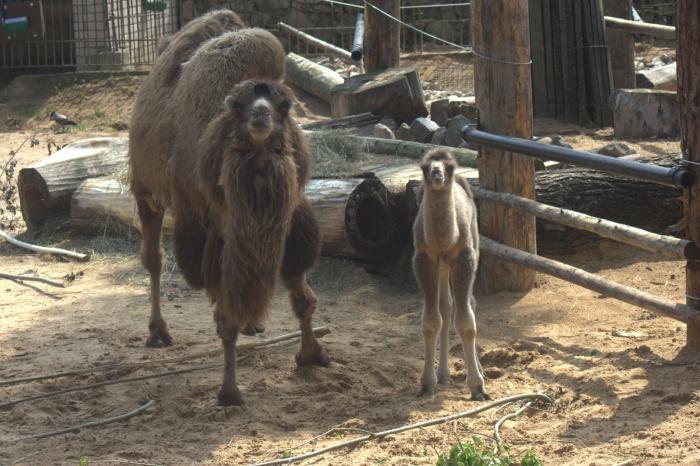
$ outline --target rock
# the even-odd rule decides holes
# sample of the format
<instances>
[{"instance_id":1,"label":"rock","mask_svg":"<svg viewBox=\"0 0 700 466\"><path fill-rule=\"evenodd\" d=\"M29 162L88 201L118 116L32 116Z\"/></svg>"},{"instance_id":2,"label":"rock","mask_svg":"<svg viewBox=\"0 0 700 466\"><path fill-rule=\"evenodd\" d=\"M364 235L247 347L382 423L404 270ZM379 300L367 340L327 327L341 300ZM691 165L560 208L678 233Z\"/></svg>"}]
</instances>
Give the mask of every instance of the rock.
<instances>
[{"instance_id":1,"label":"rock","mask_svg":"<svg viewBox=\"0 0 700 466\"><path fill-rule=\"evenodd\" d=\"M410 141L412 141L410 129L409 125L403 122L396 132L395 138L399 140Z\"/></svg>"},{"instance_id":2,"label":"rock","mask_svg":"<svg viewBox=\"0 0 700 466\"><path fill-rule=\"evenodd\" d=\"M544 144L551 144L552 142L552 138L548 137L542 137L534 140L536 142Z\"/></svg>"},{"instance_id":3,"label":"rock","mask_svg":"<svg viewBox=\"0 0 700 466\"><path fill-rule=\"evenodd\" d=\"M440 126L432 120L423 117L415 118L410 127L411 136L414 141L425 143L430 141L432 137L435 132Z\"/></svg>"},{"instance_id":4,"label":"rock","mask_svg":"<svg viewBox=\"0 0 700 466\"><path fill-rule=\"evenodd\" d=\"M382 118L379 122L381 124L387 127L388 128L393 132L397 131L398 127L398 125L395 120L390 117L387 116Z\"/></svg>"},{"instance_id":5,"label":"rock","mask_svg":"<svg viewBox=\"0 0 700 466\"><path fill-rule=\"evenodd\" d=\"M497 379L502 377L505 375L505 371L502 369L498 367L488 367L484 368L484 375L489 379Z\"/></svg>"},{"instance_id":6,"label":"rock","mask_svg":"<svg viewBox=\"0 0 700 466\"><path fill-rule=\"evenodd\" d=\"M429 102L430 118L440 126L444 126L448 118L447 111L447 107L449 103L449 99L440 99Z\"/></svg>"},{"instance_id":7,"label":"rock","mask_svg":"<svg viewBox=\"0 0 700 466\"><path fill-rule=\"evenodd\" d=\"M379 123L375 125L373 132L373 136L377 138L390 139L396 139L396 137L391 129L383 124Z\"/></svg>"},{"instance_id":8,"label":"rock","mask_svg":"<svg viewBox=\"0 0 700 466\"><path fill-rule=\"evenodd\" d=\"M636 86L639 89L653 89L671 91L677 91L677 76L676 63L674 62L669 64L648 70L641 71L635 74Z\"/></svg>"},{"instance_id":9,"label":"rock","mask_svg":"<svg viewBox=\"0 0 700 466\"><path fill-rule=\"evenodd\" d=\"M551 145L553 145L566 148L571 149L574 147L567 143L566 143L563 137L561 136L556 136L552 138Z\"/></svg>"},{"instance_id":10,"label":"rock","mask_svg":"<svg viewBox=\"0 0 700 466\"><path fill-rule=\"evenodd\" d=\"M434 145L445 145L445 141L447 133L447 129L443 127L440 127L435 131L431 140L430 143Z\"/></svg>"},{"instance_id":11,"label":"rock","mask_svg":"<svg viewBox=\"0 0 700 466\"><path fill-rule=\"evenodd\" d=\"M448 131L446 136L445 145L452 147L457 147L464 142L461 132L461 130L465 125L471 122L465 117L461 115L455 115L448 120L446 126Z\"/></svg>"},{"instance_id":12,"label":"rock","mask_svg":"<svg viewBox=\"0 0 700 466\"><path fill-rule=\"evenodd\" d=\"M636 152L628 145L623 143L614 143L592 151L602 155L605 155L615 157L620 157L630 155Z\"/></svg>"}]
</instances>

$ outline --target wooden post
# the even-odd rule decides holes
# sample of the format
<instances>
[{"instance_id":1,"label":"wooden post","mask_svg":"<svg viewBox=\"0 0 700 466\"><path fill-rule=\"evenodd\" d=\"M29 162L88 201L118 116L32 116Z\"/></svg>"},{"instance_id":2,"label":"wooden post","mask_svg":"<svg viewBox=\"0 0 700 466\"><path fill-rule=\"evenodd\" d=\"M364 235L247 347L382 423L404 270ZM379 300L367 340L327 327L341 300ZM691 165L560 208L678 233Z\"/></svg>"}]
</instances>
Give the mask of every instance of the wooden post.
<instances>
[{"instance_id":1,"label":"wooden post","mask_svg":"<svg viewBox=\"0 0 700 466\"><path fill-rule=\"evenodd\" d=\"M532 139L532 104L528 3L517 0L504 0L497 2L486 0L474 0L471 4L472 22L472 41L474 52L476 102L480 112L480 129L491 133L528 139ZM485 147L480 148L479 177L481 186L492 191L511 193L529 199L535 199L534 172L534 160L526 156ZM536 253L536 225L534 216L489 202L481 202L480 213L480 230L483 235L506 245L531 253ZM512 291L527 291L535 285L536 273L532 270L484 255L481 259L481 286L485 292Z\"/></svg>"},{"instance_id":2,"label":"wooden post","mask_svg":"<svg viewBox=\"0 0 700 466\"><path fill-rule=\"evenodd\" d=\"M700 68L700 63L697 58L700 54L700 4L695 0L678 0L677 5L677 69L681 138L681 147L685 158L696 163L700 163L700 132L696 130L700 125L700 83L697 79ZM696 183L690 190L690 197L686 217L686 222L691 240L700 245L700 183ZM686 267L686 282L687 304L700 310L700 261L688 261ZM688 325L686 347L700 352L700 322L696 321ZM691 164L690 168L700 179L700 167Z\"/></svg>"},{"instance_id":3,"label":"wooden post","mask_svg":"<svg viewBox=\"0 0 700 466\"><path fill-rule=\"evenodd\" d=\"M634 47L634 35L627 33L618 31L606 30L607 39L613 78L614 88L618 89L622 88L631 89L635 88ZM604 6L604 15L619 18L626 20L632 20L632 0L603 0Z\"/></svg>"},{"instance_id":4,"label":"wooden post","mask_svg":"<svg viewBox=\"0 0 700 466\"><path fill-rule=\"evenodd\" d=\"M365 7L364 67L367 73L392 68L400 67L400 24L395 21L371 6L371 4L395 18L400 19L400 0L371 0Z\"/></svg>"}]
</instances>

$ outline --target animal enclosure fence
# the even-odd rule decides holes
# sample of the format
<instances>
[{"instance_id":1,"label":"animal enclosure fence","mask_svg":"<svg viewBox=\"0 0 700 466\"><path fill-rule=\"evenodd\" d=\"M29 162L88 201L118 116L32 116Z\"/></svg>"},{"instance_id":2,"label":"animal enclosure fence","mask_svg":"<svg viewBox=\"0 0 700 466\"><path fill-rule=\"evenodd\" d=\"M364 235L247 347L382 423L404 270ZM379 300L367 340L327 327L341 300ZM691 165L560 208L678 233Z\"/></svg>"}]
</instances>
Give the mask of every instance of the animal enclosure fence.
<instances>
[{"instance_id":1,"label":"animal enclosure fence","mask_svg":"<svg viewBox=\"0 0 700 466\"><path fill-rule=\"evenodd\" d=\"M485 200L569 226L595 233L601 236L658 253L677 260L699 260L700 249L694 242L652 233L639 229L570 211L549 206L511 194L497 193L475 186L474 194L477 199ZM690 326L700 324L700 312L691 306L675 303L611 281L565 264L505 246L482 236L481 249L499 259L548 274L629 303L683 322ZM491 134L474 129L470 124L461 129L465 141L546 159L553 155L555 160L565 160L581 166L594 167L599 170L677 187L690 188L696 181L694 175L683 168L668 169L656 166L650 166L636 162L619 160L604 162L601 156L563 148L552 149L534 142Z\"/></svg>"},{"instance_id":2,"label":"animal enclosure fence","mask_svg":"<svg viewBox=\"0 0 700 466\"><path fill-rule=\"evenodd\" d=\"M3 23L0 27L0 69L13 71L29 68L81 70L134 70L149 66L154 62L157 43L162 35L176 32L179 27L179 4L156 0L2 0Z\"/></svg>"},{"instance_id":3,"label":"animal enclosure fence","mask_svg":"<svg viewBox=\"0 0 700 466\"><path fill-rule=\"evenodd\" d=\"M364 9L362 0L305 2L262 2L258 0L228 0L212 2L169 0L0 0L4 21L0 28L0 71L16 72L29 68L48 70L98 70L125 71L148 69L155 61L157 44L161 35L176 33L183 24L211 9L228 8L238 13L247 24L271 30L284 44L287 51L306 56L320 55L323 51L280 30L277 25L281 21L338 47L351 50L357 14ZM442 48L444 44L414 30L423 31L462 46L469 45L470 29L469 3L461 2L438 4L423 0L403 1L400 20L414 28L401 26L401 51L415 56ZM445 65L426 68L421 78L443 89L473 92L471 65L454 66L449 59Z\"/></svg>"}]
</instances>

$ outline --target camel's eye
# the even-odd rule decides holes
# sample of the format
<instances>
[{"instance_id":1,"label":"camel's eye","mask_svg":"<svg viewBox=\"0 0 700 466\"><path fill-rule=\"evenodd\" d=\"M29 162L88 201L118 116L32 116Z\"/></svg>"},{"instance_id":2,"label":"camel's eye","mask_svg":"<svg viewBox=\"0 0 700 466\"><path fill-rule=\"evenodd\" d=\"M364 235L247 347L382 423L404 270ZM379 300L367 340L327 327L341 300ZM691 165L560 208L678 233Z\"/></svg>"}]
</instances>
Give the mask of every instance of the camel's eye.
<instances>
[{"instance_id":1,"label":"camel's eye","mask_svg":"<svg viewBox=\"0 0 700 466\"><path fill-rule=\"evenodd\" d=\"M290 109L291 109L292 103L290 100L285 100L280 103L278 107L280 112L283 116L288 114Z\"/></svg>"},{"instance_id":2,"label":"camel's eye","mask_svg":"<svg viewBox=\"0 0 700 466\"><path fill-rule=\"evenodd\" d=\"M231 96L227 96L225 100L225 104L237 115L241 115L243 112L243 107L242 103Z\"/></svg>"}]
</instances>

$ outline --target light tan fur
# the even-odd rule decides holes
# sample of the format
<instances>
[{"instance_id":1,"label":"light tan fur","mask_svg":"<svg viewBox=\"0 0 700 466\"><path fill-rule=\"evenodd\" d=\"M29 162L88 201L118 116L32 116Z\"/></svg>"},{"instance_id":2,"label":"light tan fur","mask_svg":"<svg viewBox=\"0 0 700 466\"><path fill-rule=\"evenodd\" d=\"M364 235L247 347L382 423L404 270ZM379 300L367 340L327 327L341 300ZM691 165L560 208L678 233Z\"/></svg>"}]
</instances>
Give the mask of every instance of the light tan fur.
<instances>
[{"instance_id":1,"label":"light tan fur","mask_svg":"<svg viewBox=\"0 0 700 466\"><path fill-rule=\"evenodd\" d=\"M450 378L448 337L453 308L455 312L455 327L462 342L467 373L466 382L471 392L472 400L490 399L484 389L483 371L477 357L475 344L476 330L473 289L479 255L477 215L472 193L467 182L454 172L458 165L451 153L441 148L428 152L421 162L423 179L419 192L420 205L413 228L414 245L413 270L424 296L424 306L422 318L422 330L425 347L424 369L420 381L420 396L433 395L437 383L447 384ZM440 336L440 350L437 375L435 371L435 354L438 335Z\"/></svg>"}]
</instances>

